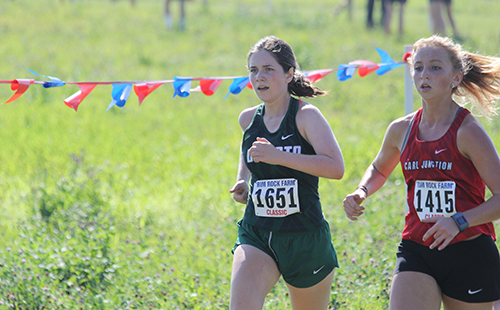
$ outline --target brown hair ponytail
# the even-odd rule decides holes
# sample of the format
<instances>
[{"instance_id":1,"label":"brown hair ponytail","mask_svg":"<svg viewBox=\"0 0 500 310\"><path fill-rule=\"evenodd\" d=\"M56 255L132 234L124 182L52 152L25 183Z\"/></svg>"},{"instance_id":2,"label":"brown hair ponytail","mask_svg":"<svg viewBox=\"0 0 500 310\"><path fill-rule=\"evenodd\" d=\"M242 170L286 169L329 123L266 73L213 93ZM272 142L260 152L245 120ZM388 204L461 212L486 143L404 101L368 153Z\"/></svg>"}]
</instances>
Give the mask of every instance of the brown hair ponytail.
<instances>
[{"instance_id":1,"label":"brown hair ponytail","mask_svg":"<svg viewBox=\"0 0 500 310\"><path fill-rule=\"evenodd\" d=\"M292 81L288 84L288 89L291 94L300 97L314 97L327 94L327 91L324 91L317 87L313 85L307 77L301 72L295 71Z\"/></svg>"}]
</instances>

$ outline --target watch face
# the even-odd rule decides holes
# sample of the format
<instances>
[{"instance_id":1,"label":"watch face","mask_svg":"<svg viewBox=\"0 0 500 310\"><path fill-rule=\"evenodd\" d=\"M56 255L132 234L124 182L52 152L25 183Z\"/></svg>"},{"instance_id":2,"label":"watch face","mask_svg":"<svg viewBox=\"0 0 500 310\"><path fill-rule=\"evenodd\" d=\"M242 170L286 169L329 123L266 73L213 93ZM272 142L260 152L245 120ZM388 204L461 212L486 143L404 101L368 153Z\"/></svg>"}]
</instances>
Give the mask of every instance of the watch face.
<instances>
[{"instance_id":1,"label":"watch face","mask_svg":"<svg viewBox=\"0 0 500 310\"><path fill-rule=\"evenodd\" d=\"M458 221L460 225L465 224L466 222L465 218L462 216L463 217L458 217L457 220Z\"/></svg>"}]
</instances>

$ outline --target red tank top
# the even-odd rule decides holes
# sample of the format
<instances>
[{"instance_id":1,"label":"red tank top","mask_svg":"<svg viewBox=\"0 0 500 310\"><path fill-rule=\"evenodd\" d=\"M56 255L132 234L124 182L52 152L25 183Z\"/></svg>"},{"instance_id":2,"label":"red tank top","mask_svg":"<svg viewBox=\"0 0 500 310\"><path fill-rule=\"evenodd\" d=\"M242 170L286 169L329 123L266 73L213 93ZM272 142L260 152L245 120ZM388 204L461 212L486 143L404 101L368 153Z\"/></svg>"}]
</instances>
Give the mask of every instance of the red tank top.
<instances>
[{"instance_id":1,"label":"red tank top","mask_svg":"<svg viewBox=\"0 0 500 310\"><path fill-rule=\"evenodd\" d=\"M420 141L417 137L418 129L422 114L422 107L417 112L410 126L406 141L401 154L400 160L407 187L407 202L410 209L405 218L405 227L401 238L415 241L428 247L434 242L434 238L430 238L424 243L422 239L424 235L433 224L422 223L420 219L436 216L450 216L457 212L462 212L476 207L485 201L485 185L478 172L471 161L463 156L458 149L456 141L458 129L465 118L470 112L466 109L460 109L447 132L440 138L434 141ZM476 226L470 227L455 237L450 244L465 240L473 236L481 233L492 236L493 240L497 240L492 222Z\"/></svg>"}]
</instances>

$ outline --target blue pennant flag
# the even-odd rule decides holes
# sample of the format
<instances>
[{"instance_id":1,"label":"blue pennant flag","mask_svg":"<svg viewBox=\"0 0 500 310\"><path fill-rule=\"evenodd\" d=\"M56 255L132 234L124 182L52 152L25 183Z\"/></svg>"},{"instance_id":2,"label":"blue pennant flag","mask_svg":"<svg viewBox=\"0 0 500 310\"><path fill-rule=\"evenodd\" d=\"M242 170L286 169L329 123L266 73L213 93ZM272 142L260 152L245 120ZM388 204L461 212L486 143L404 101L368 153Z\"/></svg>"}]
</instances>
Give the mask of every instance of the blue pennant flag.
<instances>
[{"instance_id":1,"label":"blue pennant flag","mask_svg":"<svg viewBox=\"0 0 500 310\"><path fill-rule=\"evenodd\" d=\"M49 76L41 75L29 69L26 69L29 71L34 74L38 76L49 78L52 81L50 82L45 82L43 85L44 88L47 88L65 86L63 85L67 84L58 78Z\"/></svg>"},{"instance_id":2,"label":"blue pennant flag","mask_svg":"<svg viewBox=\"0 0 500 310\"><path fill-rule=\"evenodd\" d=\"M112 100L108 107L106 111L107 111L112 107L115 105L121 108L122 107L124 106L129 96L132 89L132 84L113 84L112 96Z\"/></svg>"},{"instance_id":3,"label":"blue pennant flag","mask_svg":"<svg viewBox=\"0 0 500 310\"><path fill-rule=\"evenodd\" d=\"M397 63L391 58L387 52L381 49L375 47L381 59L381 64L379 64L379 69L376 70L375 73L380 76L400 66L404 65L404 63Z\"/></svg>"},{"instance_id":4,"label":"blue pennant flag","mask_svg":"<svg viewBox=\"0 0 500 310\"><path fill-rule=\"evenodd\" d=\"M238 94L245 88L249 81L249 77L240 77L234 79L232 84L230 85L228 94L225 96L224 101L228 96L230 94L238 95L236 94Z\"/></svg>"},{"instance_id":5,"label":"blue pennant flag","mask_svg":"<svg viewBox=\"0 0 500 310\"><path fill-rule=\"evenodd\" d=\"M173 88L174 86L174 93L173 98L175 98L175 96L185 97L189 96L191 87L192 77L174 77Z\"/></svg>"}]
</instances>

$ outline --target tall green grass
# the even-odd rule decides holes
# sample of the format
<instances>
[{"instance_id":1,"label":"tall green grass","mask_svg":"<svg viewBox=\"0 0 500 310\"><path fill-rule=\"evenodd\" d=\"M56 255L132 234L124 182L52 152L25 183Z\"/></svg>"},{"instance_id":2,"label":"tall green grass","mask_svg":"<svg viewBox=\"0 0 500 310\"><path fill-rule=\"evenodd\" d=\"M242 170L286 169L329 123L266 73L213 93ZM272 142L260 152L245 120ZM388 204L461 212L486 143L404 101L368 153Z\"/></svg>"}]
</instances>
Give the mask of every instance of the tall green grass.
<instances>
[{"instance_id":1,"label":"tall green grass","mask_svg":"<svg viewBox=\"0 0 500 310\"><path fill-rule=\"evenodd\" d=\"M111 86L99 86L83 101L77 113L63 104L63 100L78 90L75 85L47 90L35 84L17 101L0 107L0 213L0 308L39 309L228 309L231 256L230 251L236 236L236 221L243 215L243 206L233 202L228 192L235 180L241 132L236 118L242 109L259 103L252 91L247 89L224 100L230 82L226 80L211 98L195 92L186 98L174 98L171 84L164 85L149 96L139 108L136 96L132 95L124 108L105 111L111 99ZM207 8L199 1L187 2L187 31L165 30L162 1L138 0L134 8L129 1L74 0L0 1L0 79L34 78L26 69L70 81L162 80L180 76L246 76L246 55L251 46L263 36L274 34L292 44L303 70L331 68L360 58L380 62L374 47L385 49L397 62L401 59L405 45L430 34L427 24L427 0L409 0L405 13L405 33L403 37L385 35L380 26L369 31L364 28L365 3L355 1L352 21L345 11L333 14L341 2L284 0L274 1L233 1L209 0ZM354 224L345 217L341 204L343 197L355 187L364 170L377 153L387 124L404 113L403 67L381 76L372 75L343 82L336 81L335 71L316 84L330 91L330 95L310 101L320 108L332 126L343 152L346 165L346 175L342 181L321 180L320 189L325 214L330 223L341 266L337 271L331 293L331 309L387 309L394 254L403 225L404 203L404 181L399 170L395 171L383 189L367 201L365 215ZM478 0L473 7L461 1L454 1L455 18L467 49L493 55L499 53L498 1ZM280 281L267 298L266 309L290 309L285 285ZM498 147L498 120L482 122ZM1 84L0 101L6 101L13 93L8 84ZM174 20L178 9L173 1Z\"/></svg>"}]
</instances>

